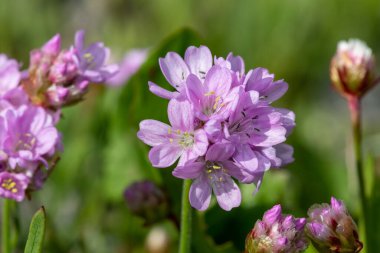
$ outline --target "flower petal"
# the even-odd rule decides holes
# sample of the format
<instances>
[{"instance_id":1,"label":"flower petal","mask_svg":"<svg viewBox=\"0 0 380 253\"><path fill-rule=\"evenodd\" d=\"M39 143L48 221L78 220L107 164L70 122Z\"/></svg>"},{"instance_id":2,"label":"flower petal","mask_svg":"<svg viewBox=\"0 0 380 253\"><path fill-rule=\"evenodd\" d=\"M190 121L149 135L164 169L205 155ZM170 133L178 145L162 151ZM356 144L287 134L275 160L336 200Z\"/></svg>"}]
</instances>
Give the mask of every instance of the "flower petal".
<instances>
[{"instance_id":1,"label":"flower petal","mask_svg":"<svg viewBox=\"0 0 380 253\"><path fill-rule=\"evenodd\" d=\"M230 158L232 158L231 157L235 151L235 147L231 143L225 142L227 143L217 143L210 146L206 154L206 160L211 161L224 161Z\"/></svg>"},{"instance_id":2,"label":"flower petal","mask_svg":"<svg viewBox=\"0 0 380 253\"><path fill-rule=\"evenodd\" d=\"M38 141L36 149L36 151L39 155L43 155L46 154L53 149L56 144L59 137L57 129L54 127L46 127L39 132L37 137Z\"/></svg>"},{"instance_id":3,"label":"flower petal","mask_svg":"<svg viewBox=\"0 0 380 253\"><path fill-rule=\"evenodd\" d=\"M178 90L180 90L180 89L185 82L186 79L190 73L188 68L186 64L182 58L177 53L173 52L170 52L166 54L165 58L160 58L159 60L159 64L162 71L162 72L169 83Z\"/></svg>"},{"instance_id":4,"label":"flower petal","mask_svg":"<svg viewBox=\"0 0 380 253\"><path fill-rule=\"evenodd\" d=\"M185 165L181 166L177 166L173 171L172 173L174 177L185 179L191 179L198 178L203 171L204 170L205 164L204 162L200 162L188 161Z\"/></svg>"},{"instance_id":5,"label":"flower petal","mask_svg":"<svg viewBox=\"0 0 380 253\"><path fill-rule=\"evenodd\" d=\"M181 101L176 99L172 99L169 103L168 108L168 115L171 125L174 129L178 129L182 131L192 131L194 128L194 116L193 111L191 107L191 105L187 100L183 100Z\"/></svg>"},{"instance_id":6,"label":"flower petal","mask_svg":"<svg viewBox=\"0 0 380 253\"><path fill-rule=\"evenodd\" d=\"M185 55L185 61L189 67L191 73L196 75L200 80L204 79L207 72L208 72L212 65L212 55L209 49L205 46L200 46L199 48L192 46L191 46L186 50Z\"/></svg>"},{"instance_id":7,"label":"flower petal","mask_svg":"<svg viewBox=\"0 0 380 253\"><path fill-rule=\"evenodd\" d=\"M170 126L166 124L159 121L153 120L145 120L141 122L140 123L140 129L137 134L138 138L148 145L152 146L156 146L164 143L167 142L167 137Z\"/></svg>"},{"instance_id":8,"label":"flower petal","mask_svg":"<svg viewBox=\"0 0 380 253\"><path fill-rule=\"evenodd\" d=\"M227 176L225 176L221 182L214 182L212 185L213 190L216 196L218 203L223 210L229 211L233 208L239 206L241 202L241 193L239 188L236 184L232 179L231 177Z\"/></svg>"},{"instance_id":9,"label":"flower petal","mask_svg":"<svg viewBox=\"0 0 380 253\"><path fill-rule=\"evenodd\" d=\"M217 65L214 65L209 71L206 76L205 81L204 83L207 88L209 92L214 92L216 96L220 96L224 97L230 90L231 87L232 79L230 71L226 68L221 67Z\"/></svg>"},{"instance_id":10,"label":"flower petal","mask_svg":"<svg viewBox=\"0 0 380 253\"><path fill-rule=\"evenodd\" d=\"M172 92L165 89L152 82L148 82L149 88L150 91L157 96L166 99L170 99L175 98L178 94L178 92Z\"/></svg>"},{"instance_id":11,"label":"flower petal","mask_svg":"<svg viewBox=\"0 0 380 253\"><path fill-rule=\"evenodd\" d=\"M211 187L208 182L207 177L204 172L198 178L194 180L191 186L189 194L189 198L191 206L198 210L203 211L207 209L210 203L211 199L212 188Z\"/></svg>"},{"instance_id":12,"label":"flower petal","mask_svg":"<svg viewBox=\"0 0 380 253\"><path fill-rule=\"evenodd\" d=\"M233 53L229 53L226 59L231 63L231 70L235 72L238 72L240 75L241 76L244 74L245 70L245 65L244 61L241 56L234 56Z\"/></svg>"},{"instance_id":13,"label":"flower petal","mask_svg":"<svg viewBox=\"0 0 380 253\"><path fill-rule=\"evenodd\" d=\"M182 153L182 149L178 145L172 144L160 144L162 145L155 146L150 150L149 155L149 159L154 167L161 168L168 167L174 164L177 159L179 158Z\"/></svg>"},{"instance_id":14,"label":"flower petal","mask_svg":"<svg viewBox=\"0 0 380 253\"><path fill-rule=\"evenodd\" d=\"M201 156L205 155L206 152L209 145L208 139L206 133L203 129L199 129L195 131L194 136L194 144L193 148L194 152Z\"/></svg>"},{"instance_id":15,"label":"flower petal","mask_svg":"<svg viewBox=\"0 0 380 253\"><path fill-rule=\"evenodd\" d=\"M269 103L273 103L271 102L275 101L284 95L288 89L288 84L285 82L281 80L274 82L266 89L265 90L262 95L264 95L264 99L262 99L266 101Z\"/></svg>"}]
</instances>

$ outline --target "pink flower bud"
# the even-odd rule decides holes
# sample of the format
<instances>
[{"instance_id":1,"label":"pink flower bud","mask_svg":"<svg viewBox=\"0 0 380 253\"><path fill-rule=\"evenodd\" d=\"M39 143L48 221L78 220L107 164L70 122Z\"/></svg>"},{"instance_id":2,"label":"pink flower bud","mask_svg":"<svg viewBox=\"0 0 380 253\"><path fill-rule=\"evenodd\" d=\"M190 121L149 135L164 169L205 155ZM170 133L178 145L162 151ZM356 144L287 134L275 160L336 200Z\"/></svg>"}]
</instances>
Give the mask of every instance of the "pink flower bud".
<instances>
[{"instance_id":1,"label":"pink flower bud","mask_svg":"<svg viewBox=\"0 0 380 253\"><path fill-rule=\"evenodd\" d=\"M73 81L73 79L77 76L78 68L78 63L77 63L75 55L74 50L70 49L72 50L65 50L61 52L55 60L50 68L49 75L49 79L52 83L62 85L68 84Z\"/></svg>"},{"instance_id":2,"label":"pink flower bud","mask_svg":"<svg viewBox=\"0 0 380 253\"><path fill-rule=\"evenodd\" d=\"M308 242L304 233L304 228L307 221L303 218L297 219L290 215L282 215L281 205L276 205L265 213L262 221L258 220L253 229L248 235L246 239L246 253L280 253L284 252L291 253L296 253L304 251L308 247Z\"/></svg>"},{"instance_id":3,"label":"pink flower bud","mask_svg":"<svg viewBox=\"0 0 380 253\"><path fill-rule=\"evenodd\" d=\"M331 197L331 205L325 204L311 206L308 212L309 216L309 221L306 227L306 232L309 237L317 249L321 252L354 252L352 253L360 252L363 246L358 237L357 226L349 214L343 202Z\"/></svg>"},{"instance_id":4,"label":"pink flower bud","mask_svg":"<svg viewBox=\"0 0 380 253\"><path fill-rule=\"evenodd\" d=\"M357 39L351 39L348 41L342 41L338 43L337 51L331 62L330 71L330 78L335 89L344 96L357 96L359 97L363 95L376 84L375 77L375 59L370 48L363 42Z\"/></svg>"}]
</instances>

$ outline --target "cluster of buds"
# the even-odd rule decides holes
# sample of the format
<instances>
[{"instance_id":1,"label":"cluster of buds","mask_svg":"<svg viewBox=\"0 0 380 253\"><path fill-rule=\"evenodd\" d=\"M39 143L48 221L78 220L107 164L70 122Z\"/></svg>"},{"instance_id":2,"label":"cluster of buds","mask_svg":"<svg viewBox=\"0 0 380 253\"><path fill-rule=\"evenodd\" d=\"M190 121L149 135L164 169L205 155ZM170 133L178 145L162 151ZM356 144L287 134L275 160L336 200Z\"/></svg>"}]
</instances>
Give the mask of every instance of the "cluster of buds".
<instances>
[{"instance_id":1,"label":"cluster of buds","mask_svg":"<svg viewBox=\"0 0 380 253\"><path fill-rule=\"evenodd\" d=\"M375 72L375 59L370 48L363 42L357 39L351 39L347 41L342 41L338 43L337 51L331 62L330 71L330 78L335 89L344 96L347 97L353 96L358 98L362 96L377 83Z\"/></svg>"},{"instance_id":2,"label":"cluster of buds","mask_svg":"<svg viewBox=\"0 0 380 253\"><path fill-rule=\"evenodd\" d=\"M306 218L295 218L291 215L283 215L282 210L280 205L276 205L265 213L262 220L258 220L252 230L248 235L246 239L246 253L296 253L304 251L308 246L308 241L304 233L304 228L306 224Z\"/></svg>"},{"instance_id":3,"label":"cluster of buds","mask_svg":"<svg viewBox=\"0 0 380 253\"><path fill-rule=\"evenodd\" d=\"M149 159L154 167L162 168L172 166L178 159L178 163L173 172L174 177L185 179L193 179L189 195L190 203L193 207L199 210L206 210L210 203L212 192L216 195L217 202L221 208L228 211L241 204L241 192L235 180L247 184L256 184L256 191L260 186L264 173L271 168L279 168L293 161L293 148L284 143L295 125L295 116L293 112L286 109L273 107L271 104L287 92L288 84L282 80L275 81L274 76L263 68L256 68L245 72L245 64L242 58L231 53L226 58L218 57L213 58L210 50L204 46L197 47L191 46L186 50L184 58L174 52L167 53L165 57L158 60L164 76L176 91L169 91L149 81L149 88L151 92L160 97L170 100L168 107L168 116L170 125L154 120L145 120L140 123L140 129L137 135L143 142L153 147L149 153Z\"/></svg>"},{"instance_id":4,"label":"cluster of buds","mask_svg":"<svg viewBox=\"0 0 380 253\"><path fill-rule=\"evenodd\" d=\"M351 216L349 214L343 202L331 197L331 205L327 204L314 205L308 210L309 221L306 227L306 231L316 248L321 252L329 253L330 252L334 252L338 253L349 252L355 253L360 252L363 246L359 239L357 227Z\"/></svg>"},{"instance_id":5,"label":"cluster of buds","mask_svg":"<svg viewBox=\"0 0 380 253\"><path fill-rule=\"evenodd\" d=\"M281 215L281 205L276 205L265 213L262 220L258 220L246 239L245 253L294 253L302 252L307 249L309 238L317 250L322 253L345 253L343 252L357 253L361 251L363 244L359 241L357 226L348 212L343 202L331 197L331 205L326 204L314 205L308 210L308 221L304 218L295 218L290 215Z\"/></svg>"},{"instance_id":6,"label":"cluster of buds","mask_svg":"<svg viewBox=\"0 0 380 253\"><path fill-rule=\"evenodd\" d=\"M150 181L140 181L142 182L137 182L127 187L127 188L124 192L124 198L126 202L127 206L132 213L144 219L146 225L148 225L158 221L168 216L168 202L167 197L163 190L154 183Z\"/></svg>"},{"instance_id":7,"label":"cluster of buds","mask_svg":"<svg viewBox=\"0 0 380 253\"><path fill-rule=\"evenodd\" d=\"M100 43L94 43L87 48L83 48L83 31L79 31L76 36L75 45L68 50L61 50L60 36L56 35L40 49L33 50L31 54L30 65L27 71L20 72L20 65L15 59L9 59L6 55L0 54L0 197L13 199L20 202L33 191L40 189L59 159L59 154L62 149L61 136L57 129L56 125L60 119L60 107L80 101L85 93L90 82L103 82L117 71L117 65L104 65L110 51Z\"/></svg>"},{"instance_id":8,"label":"cluster of buds","mask_svg":"<svg viewBox=\"0 0 380 253\"><path fill-rule=\"evenodd\" d=\"M84 46L84 31L78 31L75 36L75 44L68 49L61 49L61 39L59 35L56 35L45 44L42 48L31 51L31 59L27 77L22 80L22 85L33 103L54 110L56 110L64 106L71 105L82 100L88 89L89 83L102 83L117 73L118 65L106 65L109 55L109 50L100 42L93 43L87 47Z\"/></svg>"}]
</instances>

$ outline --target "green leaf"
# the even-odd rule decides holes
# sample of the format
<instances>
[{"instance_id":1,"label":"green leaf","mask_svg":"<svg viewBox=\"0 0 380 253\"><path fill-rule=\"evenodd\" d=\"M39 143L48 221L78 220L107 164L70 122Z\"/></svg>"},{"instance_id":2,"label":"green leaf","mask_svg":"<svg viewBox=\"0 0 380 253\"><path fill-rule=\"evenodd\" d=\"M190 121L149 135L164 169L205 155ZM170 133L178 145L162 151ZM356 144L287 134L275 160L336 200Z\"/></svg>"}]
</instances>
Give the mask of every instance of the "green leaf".
<instances>
[{"instance_id":1,"label":"green leaf","mask_svg":"<svg viewBox=\"0 0 380 253\"><path fill-rule=\"evenodd\" d=\"M46 220L45 210L42 206L34 215L30 226L28 238L25 249L24 253L41 253L42 251L44 236L45 232Z\"/></svg>"}]
</instances>

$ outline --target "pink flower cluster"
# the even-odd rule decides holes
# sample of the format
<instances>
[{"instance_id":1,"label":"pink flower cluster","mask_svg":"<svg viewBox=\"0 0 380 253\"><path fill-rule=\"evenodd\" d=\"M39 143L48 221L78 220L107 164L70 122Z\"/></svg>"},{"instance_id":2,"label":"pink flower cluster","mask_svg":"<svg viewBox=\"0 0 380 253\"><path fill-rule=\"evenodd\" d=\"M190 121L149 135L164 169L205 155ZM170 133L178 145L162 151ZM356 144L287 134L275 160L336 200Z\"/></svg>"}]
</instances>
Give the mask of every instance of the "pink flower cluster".
<instances>
[{"instance_id":1,"label":"pink flower cluster","mask_svg":"<svg viewBox=\"0 0 380 253\"><path fill-rule=\"evenodd\" d=\"M263 68L257 68L245 72L245 65L243 59L239 56L234 56L230 53L226 59L219 57L213 57L209 49L204 46L197 47L191 46L186 50L184 58L174 52L169 52L164 58L160 58L159 62L162 72L175 91L169 91L162 88L153 82L149 82L149 90L160 97L170 100L168 106L168 114L170 125L154 120L145 120L140 123L140 129L137 135L144 142L152 147L149 153L149 158L153 166L160 168L172 166L178 159L178 163L173 172L173 176L184 179L193 179L189 197L191 205L198 210L206 210L209 205L213 191L221 208L229 210L240 205L241 201L241 194L238 186L233 178L245 184L255 183L258 191L265 172L271 168L278 168L293 161L293 147L283 144L295 125L295 114L287 109L275 108L271 104L285 93L288 87L287 83L281 80L275 81L273 75Z\"/></svg>"},{"instance_id":2,"label":"pink flower cluster","mask_svg":"<svg viewBox=\"0 0 380 253\"><path fill-rule=\"evenodd\" d=\"M60 119L60 108L82 100L90 82L103 82L117 72L117 65L106 65L105 63L109 55L109 50L100 42L92 44L88 47L84 47L84 34L82 30L76 33L75 44L68 49L61 49L61 40L59 34L55 36L39 49L33 50L30 56L30 65L28 70L21 72L19 63L13 59L9 59L5 54L0 54L0 197L13 199L21 202L29 193L42 187L44 182L59 158L59 151L62 150L61 137L56 127L57 123Z\"/></svg>"}]
</instances>

